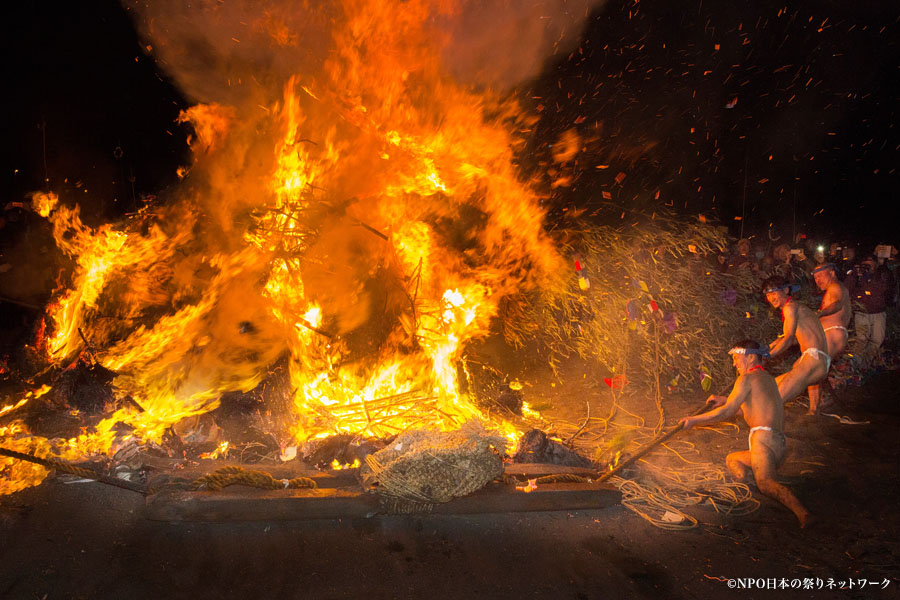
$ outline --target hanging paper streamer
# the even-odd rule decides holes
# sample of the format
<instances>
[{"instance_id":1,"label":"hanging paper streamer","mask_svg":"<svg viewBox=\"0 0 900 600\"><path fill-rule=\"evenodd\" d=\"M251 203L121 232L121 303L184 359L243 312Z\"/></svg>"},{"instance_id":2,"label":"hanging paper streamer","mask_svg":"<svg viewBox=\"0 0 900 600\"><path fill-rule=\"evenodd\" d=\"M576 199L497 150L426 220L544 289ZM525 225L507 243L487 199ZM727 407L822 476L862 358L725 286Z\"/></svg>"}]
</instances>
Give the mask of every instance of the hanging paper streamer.
<instances>
[{"instance_id":1,"label":"hanging paper streamer","mask_svg":"<svg viewBox=\"0 0 900 600\"><path fill-rule=\"evenodd\" d=\"M640 306L638 300L634 299L629 300L626 306L626 312L628 319L632 321L636 321L640 316Z\"/></svg>"},{"instance_id":2,"label":"hanging paper streamer","mask_svg":"<svg viewBox=\"0 0 900 600\"><path fill-rule=\"evenodd\" d=\"M578 276L578 280L579 288L584 291L590 288L590 282L583 271L583 267L580 261L576 258L575 263L576 275Z\"/></svg>"},{"instance_id":3,"label":"hanging paper streamer","mask_svg":"<svg viewBox=\"0 0 900 600\"><path fill-rule=\"evenodd\" d=\"M720 298L722 302L729 306L735 306L737 299L737 292L733 289L728 289L720 292Z\"/></svg>"},{"instance_id":4,"label":"hanging paper streamer","mask_svg":"<svg viewBox=\"0 0 900 600\"><path fill-rule=\"evenodd\" d=\"M712 379L708 369L704 366L701 366L699 370L700 374L700 382L702 390L705 392L709 391L711 389Z\"/></svg>"},{"instance_id":5,"label":"hanging paper streamer","mask_svg":"<svg viewBox=\"0 0 900 600\"><path fill-rule=\"evenodd\" d=\"M666 388L667 392L671 393L678 387L680 375L677 375L669 381Z\"/></svg>"},{"instance_id":6,"label":"hanging paper streamer","mask_svg":"<svg viewBox=\"0 0 900 600\"><path fill-rule=\"evenodd\" d=\"M623 375L616 375L611 378L604 378L604 383L612 389L622 389L628 383L627 378Z\"/></svg>"},{"instance_id":7,"label":"hanging paper streamer","mask_svg":"<svg viewBox=\"0 0 900 600\"><path fill-rule=\"evenodd\" d=\"M663 317L662 321L664 329L667 334L671 334L675 332L677 328L677 324L676 313L666 313Z\"/></svg>"},{"instance_id":8,"label":"hanging paper streamer","mask_svg":"<svg viewBox=\"0 0 900 600\"><path fill-rule=\"evenodd\" d=\"M590 280L585 277L579 277L578 284L579 282L579 288L583 291L584 291L590 288Z\"/></svg>"}]
</instances>

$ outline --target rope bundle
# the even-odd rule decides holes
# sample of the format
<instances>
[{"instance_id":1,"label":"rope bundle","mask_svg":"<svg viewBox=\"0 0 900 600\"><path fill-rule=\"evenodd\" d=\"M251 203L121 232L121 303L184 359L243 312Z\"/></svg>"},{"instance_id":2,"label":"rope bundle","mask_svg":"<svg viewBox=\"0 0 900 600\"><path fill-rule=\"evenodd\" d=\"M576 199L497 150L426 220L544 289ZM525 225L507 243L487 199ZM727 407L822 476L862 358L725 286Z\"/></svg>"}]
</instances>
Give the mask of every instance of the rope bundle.
<instances>
[{"instance_id":1,"label":"rope bundle","mask_svg":"<svg viewBox=\"0 0 900 600\"><path fill-rule=\"evenodd\" d=\"M194 489L205 489L211 491L220 491L224 488L233 485L243 485L256 488L273 490L280 489L310 489L317 488L316 482L312 479L305 477L299 477L291 479L277 479L264 471L246 470L238 466L226 466L195 480L193 484Z\"/></svg>"},{"instance_id":2,"label":"rope bundle","mask_svg":"<svg viewBox=\"0 0 900 600\"><path fill-rule=\"evenodd\" d=\"M487 433L478 423L471 422L456 431L442 432L423 430L407 431L396 438L388 447L367 456L360 472L363 482L369 486L376 486L379 494L406 499L421 504L437 504L472 493L501 475L503 471L502 461L494 448L503 446L505 439Z\"/></svg>"}]
</instances>

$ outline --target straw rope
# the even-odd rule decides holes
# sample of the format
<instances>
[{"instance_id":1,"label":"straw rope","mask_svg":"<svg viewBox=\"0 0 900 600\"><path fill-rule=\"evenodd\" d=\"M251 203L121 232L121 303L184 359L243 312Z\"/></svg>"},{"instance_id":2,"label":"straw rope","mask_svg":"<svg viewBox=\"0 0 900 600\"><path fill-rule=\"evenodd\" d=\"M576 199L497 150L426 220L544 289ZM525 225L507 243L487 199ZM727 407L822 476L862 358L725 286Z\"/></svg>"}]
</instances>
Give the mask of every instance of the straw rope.
<instances>
[{"instance_id":1,"label":"straw rope","mask_svg":"<svg viewBox=\"0 0 900 600\"><path fill-rule=\"evenodd\" d=\"M305 477L299 477L291 479L277 479L264 471L248 470L238 466L225 466L194 481L193 486L195 490L204 489L211 491L220 491L224 488L233 485L243 485L256 488L273 490L280 489L310 489L317 488L316 482L312 479Z\"/></svg>"}]
</instances>

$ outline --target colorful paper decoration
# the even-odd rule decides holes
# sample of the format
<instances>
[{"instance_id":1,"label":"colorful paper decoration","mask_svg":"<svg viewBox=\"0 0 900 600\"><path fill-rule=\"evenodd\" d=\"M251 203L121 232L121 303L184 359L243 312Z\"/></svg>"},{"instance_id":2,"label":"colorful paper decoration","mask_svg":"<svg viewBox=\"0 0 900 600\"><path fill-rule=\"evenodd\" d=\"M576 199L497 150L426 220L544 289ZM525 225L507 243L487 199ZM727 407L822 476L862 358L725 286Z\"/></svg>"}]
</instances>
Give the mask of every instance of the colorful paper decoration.
<instances>
[{"instance_id":1,"label":"colorful paper decoration","mask_svg":"<svg viewBox=\"0 0 900 600\"><path fill-rule=\"evenodd\" d=\"M612 389L622 389L628 383L627 378L623 375L616 375L611 378L604 378L604 383Z\"/></svg>"},{"instance_id":2,"label":"colorful paper decoration","mask_svg":"<svg viewBox=\"0 0 900 600\"><path fill-rule=\"evenodd\" d=\"M677 328L677 322L676 313L673 312L664 314L662 321L664 329L667 334L672 334Z\"/></svg>"},{"instance_id":3,"label":"colorful paper decoration","mask_svg":"<svg viewBox=\"0 0 900 600\"><path fill-rule=\"evenodd\" d=\"M640 316L640 307L639 303L637 299L632 299L627 302L626 308L626 312L628 319L632 321L636 321Z\"/></svg>"},{"instance_id":4,"label":"colorful paper decoration","mask_svg":"<svg viewBox=\"0 0 900 600\"><path fill-rule=\"evenodd\" d=\"M576 259L575 262L576 275L578 276L578 281L579 287L583 292L590 288L590 282L589 280L583 271L583 266L580 261Z\"/></svg>"},{"instance_id":5,"label":"colorful paper decoration","mask_svg":"<svg viewBox=\"0 0 900 600\"><path fill-rule=\"evenodd\" d=\"M728 289L720 292L720 298L722 302L729 306L735 306L737 299L737 292L733 289Z\"/></svg>"},{"instance_id":6,"label":"colorful paper decoration","mask_svg":"<svg viewBox=\"0 0 900 600\"><path fill-rule=\"evenodd\" d=\"M701 387L704 392L707 392L711 389L712 379L708 369L704 366L700 366L700 381Z\"/></svg>"}]
</instances>

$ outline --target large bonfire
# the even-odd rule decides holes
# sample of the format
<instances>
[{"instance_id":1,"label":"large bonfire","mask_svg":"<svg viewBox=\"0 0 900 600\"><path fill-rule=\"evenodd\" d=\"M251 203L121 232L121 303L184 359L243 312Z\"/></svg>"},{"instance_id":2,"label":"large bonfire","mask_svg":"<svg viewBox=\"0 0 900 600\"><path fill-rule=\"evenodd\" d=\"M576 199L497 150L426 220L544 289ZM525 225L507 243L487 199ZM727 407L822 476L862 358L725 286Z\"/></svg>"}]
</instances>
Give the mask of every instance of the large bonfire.
<instances>
[{"instance_id":1,"label":"large bonfire","mask_svg":"<svg viewBox=\"0 0 900 600\"><path fill-rule=\"evenodd\" d=\"M124 430L141 441L158 442L175 422L216 409L224 393L253 390L276 363L287 364L290 411L280 438L285 445L340 433L384 437L412 428L452 429L487 416L459 390L458 362L467 343L489 334L501 297L546 286L570 272L545 229L538 195L517 173L513 153L530 126L515 101L491 90L499 64L475 51L457 53L463 66L446 62L454 52L452 34L472 19L470 5L434 0L346 0L328 3L197 3L193 10L176 3L137 14L148 47L199 102L181 115L192 127L193 163L184 170L182 185L158 205L146 207L125 222L90 228L82 222L78 209L51 193L35 195L35 208L52 223L58 245L77 264L69 283L48 307L40 350L59 369L85 355L113 373L117 410L75 438L53 440L30 434L22 422L13 420L0 430L0 446L69 459L108 453ZM0 494L39 483L45 469L5 459ZM266 50L267 63L259 64L246 55L214 53L216 39L225 36L233 48L250 44ZM195 71L178 72L178 60L200 62L215 75L198 81ZM204 43L178 38L178 28L209 26ZM495 422L507 435L516 436L511 425ZM466 72L484 77L459 80Z\"/></svg>"}]
</instances>

